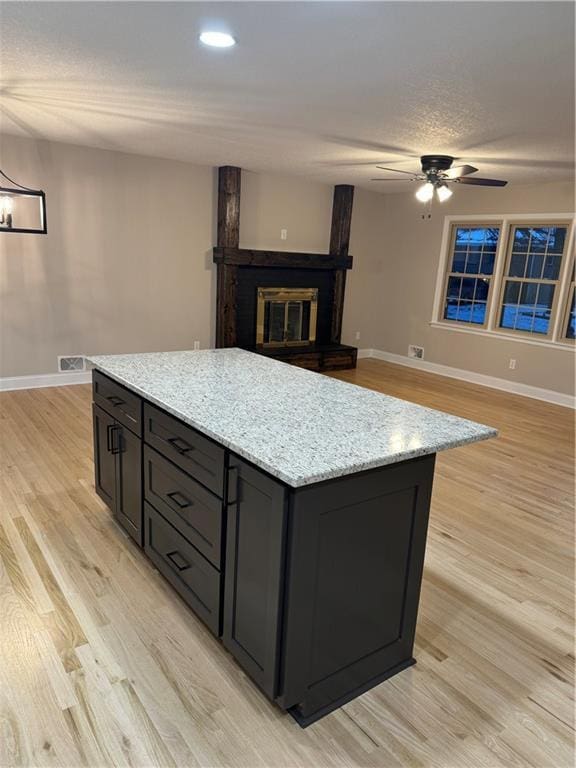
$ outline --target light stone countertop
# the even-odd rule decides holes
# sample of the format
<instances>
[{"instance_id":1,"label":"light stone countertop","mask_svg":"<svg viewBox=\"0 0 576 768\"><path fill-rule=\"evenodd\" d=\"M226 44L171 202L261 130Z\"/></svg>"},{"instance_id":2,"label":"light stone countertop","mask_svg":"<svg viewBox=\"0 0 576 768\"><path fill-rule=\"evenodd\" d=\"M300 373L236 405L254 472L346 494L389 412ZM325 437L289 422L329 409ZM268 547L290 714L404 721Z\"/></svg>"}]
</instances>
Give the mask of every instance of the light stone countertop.
<instances>
[{"instance_id":1,"label":"light stone countertop","mask_svg":"<svg viewBox=\"0 0 576 768\"><path fill-rule=\"evenodd\" d=\"M494 437L498 434L495 429L439 411L430 409L239 349L229 349L99 356L87 358L94 367L290 486L299 487Z\"/></svg>"}]
</instances>

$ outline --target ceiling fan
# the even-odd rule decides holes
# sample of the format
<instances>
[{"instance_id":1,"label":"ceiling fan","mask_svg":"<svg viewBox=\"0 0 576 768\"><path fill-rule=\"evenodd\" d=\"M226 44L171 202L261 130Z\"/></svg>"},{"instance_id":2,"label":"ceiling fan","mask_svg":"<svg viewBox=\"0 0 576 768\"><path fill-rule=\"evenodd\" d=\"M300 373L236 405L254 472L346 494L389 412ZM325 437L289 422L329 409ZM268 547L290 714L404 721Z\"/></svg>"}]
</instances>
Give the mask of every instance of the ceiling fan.
<instances>
[{"instance_id":1,"label":"ceiling fan","mask_svg":"<svg viewBox=\"0 0 576 768\"><path fill-rule=\"evenodd\" d=\"M502 187L506 185L508 181L470 176L479 170L471 165L452 166L455 157L444 155L424 155L420 157L422 172L415 173L379 166L375 166L379 169L404 174L402 178L376 178L371 181L421 181L425 183L416 190L416 198L422 202L431 202L435 192L439 201L443 202L451 197L452 191L448 185L453 183L469 185Z\"/></svg>"}]
</instances>

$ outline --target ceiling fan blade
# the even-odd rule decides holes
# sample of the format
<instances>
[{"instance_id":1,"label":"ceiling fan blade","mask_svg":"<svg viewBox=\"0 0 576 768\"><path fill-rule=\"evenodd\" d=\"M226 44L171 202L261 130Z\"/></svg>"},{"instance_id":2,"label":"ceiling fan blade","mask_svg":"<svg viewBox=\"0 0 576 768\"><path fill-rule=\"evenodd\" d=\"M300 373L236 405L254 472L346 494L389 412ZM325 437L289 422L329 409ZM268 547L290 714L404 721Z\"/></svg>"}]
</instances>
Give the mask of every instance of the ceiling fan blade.
<instances>
[{"instance_id":1,"label":"ceiling fan blade","mask_svg":"<svg viewBox=\"0 0 576 768\"><path fill-rule=\"evenodd\" d=\"M509 182L502 180L482 178L475 177L471 178L463 177L465 178L454 179L453 181L457 183L462 184L485 186L490 186L501 187L505 186Z\"/></svg>"},{"instance_id":2,"label":"ceiling fan blade","mask_svg":"<svg viewBox=\"0 0 576 768\"><path fill-rule=\"evenodd\" d=\"M467 165L453 167L447 170L444 175L448 178L454 179L469 175L477 172L479 170L473 166Z\"/></svg>"},{"instance_id":3,"label":"ceiling fan blade","mask_svg":"<svg viewBox=\"0 0 576 768\"><path fill-rule=\"evenodd\" d=\"M413 178L373 178L369 180L372 181L385 182L400 181L405 182L414 181L417 179Z\"/></svg>"},{"instance_id":4,"label":"ceiling fan blade","mask_svg":"<svg viewBox=\"0 0 576 768\"><path fill-rule=\"evenodd\" d=\"M400 173L405 174L412 176L416 175L412 172L409 172L398 169L394 169L378 165L376 167L379 169L396 173Z\"/></svg>"}]
</instances>

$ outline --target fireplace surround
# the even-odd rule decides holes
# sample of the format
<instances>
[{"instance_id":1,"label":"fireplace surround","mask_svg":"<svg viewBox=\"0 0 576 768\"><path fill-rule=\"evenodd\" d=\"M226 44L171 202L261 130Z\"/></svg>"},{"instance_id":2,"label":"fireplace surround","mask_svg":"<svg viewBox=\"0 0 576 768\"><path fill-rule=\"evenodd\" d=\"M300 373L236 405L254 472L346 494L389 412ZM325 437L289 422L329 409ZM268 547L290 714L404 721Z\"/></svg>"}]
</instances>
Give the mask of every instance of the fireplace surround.
<instances>
[{"instance_id":1,"label":"fireplace surround","mask_svg":"<svg viewBox=\"0 0 576 768\"><path fill-rule=\"evenodd\" d=\"M246 249L239 248L241 169L233 166L219 167L218 190L218 242L213 251L213 259L217 266L217 292L216 347L236 346L317 371L356 367L357 348L340 343L346 272L352 265L352 258L348 253L354 187L340 184L334 188L330 253L324 254ZM275 299L278 306L272 307Z\"/></svg>"}]
</instances>

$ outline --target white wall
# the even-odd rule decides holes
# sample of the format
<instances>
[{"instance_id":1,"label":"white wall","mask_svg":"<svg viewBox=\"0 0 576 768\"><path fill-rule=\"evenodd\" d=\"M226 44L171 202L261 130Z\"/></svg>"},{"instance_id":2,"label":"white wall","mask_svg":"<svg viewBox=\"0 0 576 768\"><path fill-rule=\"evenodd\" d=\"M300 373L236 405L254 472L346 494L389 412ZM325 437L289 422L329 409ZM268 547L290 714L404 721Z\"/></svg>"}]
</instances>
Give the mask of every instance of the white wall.
<instances>
[{"instance_id":1,"label":"white wall","mask_svg":"<svg viewBox=\"0 0 576 768\"><path fill-rule=\"evenodd\" d=\"M421 220L422 205L416 201L413 194L390 194L383 196L381 215L385 223L383 236L370 256L372 264L363 268L372 273L375 288L368 293L373 321L368 343L362 345L405 356L409 344L424 346L427 361L568 394L574 393L574 351L570 349L550 348L504 339L474 335L434 328L430 324L445 215L467 214L496 215L508 213L571 213L574 209L573 185L563 183L528 186L511 186L500 189L457 188L449 203L435 206L431 220ZM517 359L517 369L509 370L509 358Z\"/></svg>"},{"instance_id":2,"label":"white wall","mask_svg":"<svg viewBox=\"0 0 576 768\"><path fill-rule=\"evenodd\" d=\"M63 144L3 136L0 147L5 171L26 185L44 189L47 193L48 235L0 234L0 378L56 372L58 355L112 353L192 348L195 339L205 348L214 344L215 308L215 268L211 260L215 238L216 169L191 164ZM333 187L296 178L245 172L242 179L241 214L241 246L246 247L328 252ZM359 293L362 289L361 264L373 247L371 215L381 197L367 193L358 193L352 231L356 249L356 264L349 290L359 301L347 301L346 326L354 329L358 323L347 320L366 313ZM280 240L280 229L288 229L288 240Z\"/></svg>"}]
</instances>

